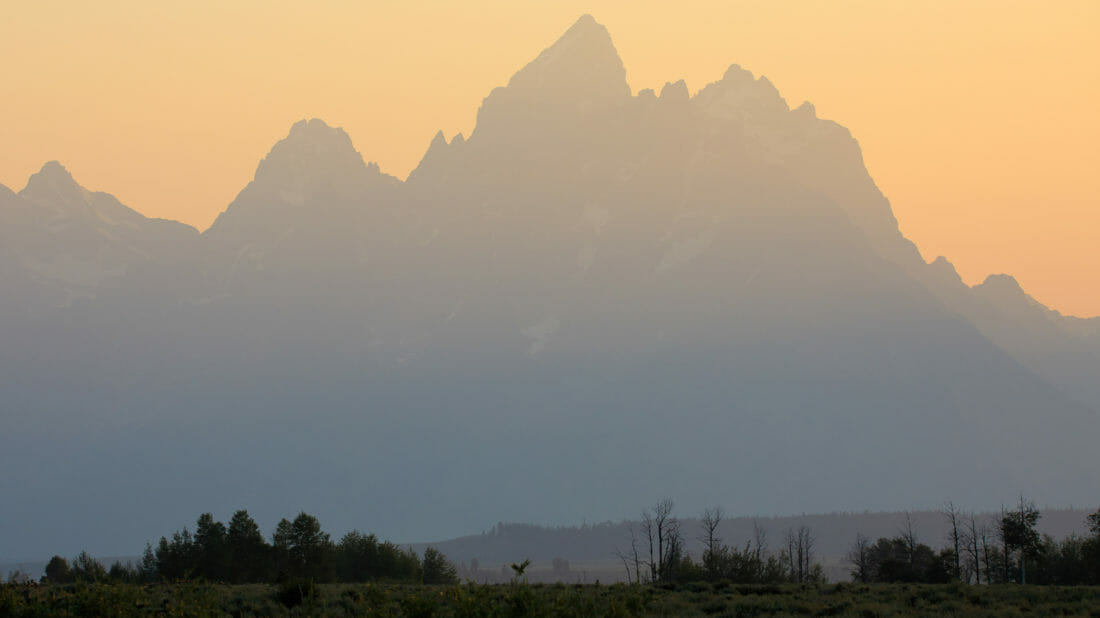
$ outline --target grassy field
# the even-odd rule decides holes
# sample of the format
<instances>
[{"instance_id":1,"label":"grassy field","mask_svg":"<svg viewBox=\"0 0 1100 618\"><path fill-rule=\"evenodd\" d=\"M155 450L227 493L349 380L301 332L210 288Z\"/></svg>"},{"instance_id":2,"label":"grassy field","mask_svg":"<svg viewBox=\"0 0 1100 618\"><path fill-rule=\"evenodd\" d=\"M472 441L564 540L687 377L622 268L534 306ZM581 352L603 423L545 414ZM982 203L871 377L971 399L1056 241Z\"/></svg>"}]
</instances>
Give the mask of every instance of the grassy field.
<instances>
[{"instance_id":1,"label":"grassy field","mask_svg":"<svg viewBox=\"0 0 1100 618\"><path fill-rule=\"evenodd\" d=\"M521 616L774 616L805 615L830 616L1100 616L1100 588L937 585L870 585L838 584L818 586L773 586L697 583L679 586L579 585L468 585L436 587L382 584L283 585L248 585L238 586L187 583L143 586L117 584L49 586L4 585L0 590L0 616L454 616L458 617Z\"/></svg>"}]
</instances>

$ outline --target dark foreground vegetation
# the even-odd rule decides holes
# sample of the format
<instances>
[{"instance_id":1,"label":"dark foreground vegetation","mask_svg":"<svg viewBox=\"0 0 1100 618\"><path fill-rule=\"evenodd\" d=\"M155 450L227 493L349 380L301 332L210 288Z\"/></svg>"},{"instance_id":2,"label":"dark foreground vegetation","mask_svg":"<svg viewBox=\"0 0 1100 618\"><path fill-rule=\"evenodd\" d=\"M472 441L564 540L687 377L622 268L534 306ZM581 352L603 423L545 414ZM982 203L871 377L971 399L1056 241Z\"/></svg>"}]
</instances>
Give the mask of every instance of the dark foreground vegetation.
<instances>
[{"instance_id":1,"label":"dark foreground vegetation","mask_svg":"<svg viewBox=\"0 0 1100 618\"><path fill-rule=\"evenodd\" d=\"M227 585L200 583L160 584L74 584L62 585L8 584L0 586L0 616L33 616L447 616L462 617L555 616L771 616L802 615L833 616L927 616L950 615L981 616L1094 616L1100 613L1100 588L1050 586L889 584L763 585L699 582L681 584L547 585L510 584L433 586L398 584L324 584L293 589L271 584Z\"/></svg>"},{"instance_id":2,"label":"dark foreground vegetation","mask_svg":"<svg viewBox=\"0 0 1100 618\"><path fill-rule=\"evenodd\" d=\"M716 534L723 515L715 508L702 513L699 560L693 558L670 499L646 510L617 554L629 584L528 584L529 559L512 566L512 582L505 584L459 584L455 565L430 546L422 554L353 530L334 543L315 517L305 513L279 522L269 543L246 511L238 511L226 526L208 514L199 516L194 534L185 528L148 546L140 563L104 566L83 551L71 562L55 555L38 583L16 573L0 586L0 616L157 615L243 616L296 615L381 616L757 616L808 615L831 616L958 615L976 616L1053 615L1100 616L1100 510L1085 519L1090 534L1056 540L1035 531L1041 513L1023 497L1016 506L985 522L948 504L942 513L951 526L946 546L938 550L918 541L909 517L896 536L873 541L858 535L847 557L852 583L828 584L814 552L815 536L806 525L789 531L773 551L761 531L742 546L729 546Z\"/></svg>"}]
</instances>

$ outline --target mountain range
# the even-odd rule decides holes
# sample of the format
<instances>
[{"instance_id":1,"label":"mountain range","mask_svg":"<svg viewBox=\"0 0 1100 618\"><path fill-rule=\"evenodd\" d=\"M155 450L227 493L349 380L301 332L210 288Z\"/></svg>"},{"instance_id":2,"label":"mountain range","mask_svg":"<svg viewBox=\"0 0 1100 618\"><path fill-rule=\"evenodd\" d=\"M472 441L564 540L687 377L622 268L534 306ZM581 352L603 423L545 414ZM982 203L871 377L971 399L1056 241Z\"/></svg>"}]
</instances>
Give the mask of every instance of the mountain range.
<instances>
[{"instance_id":1,"label":"mountain range","mask_svg":"<svg viewBox=\"0 0 1100 618\"><path fill-rule=\"evenodd\" d=\"M719 503L732 513L788 513L934 506L949 499L986 509L1025 493L1043 503L1087 505L1100 491L1095 437L1100 429L1100 320L1062 316L1031 297L1007 274L968 287L943 256L928 263L901 233L850 132L804 104L792 109L770 82L736 65L693 95L682 81L633 94L607 29L584 15L559 40L484 99L470 137L435 135L418 167L403 182L365 162L345 132L316 119L296 123L258 165L254 178L206 231L143 216L106 193L88 192L57 162L47 163L18 194L0 185L0 459L5 507L0 513L0 556L13 560L55 553L124 553L205 509L220 517L248 507L266 529L285 513L309 510L331 529L365 529L404 540L463 535L500 520L555 524L630 517L658 497L672 496L688 511Z\"/></svg>"}]
</instances>

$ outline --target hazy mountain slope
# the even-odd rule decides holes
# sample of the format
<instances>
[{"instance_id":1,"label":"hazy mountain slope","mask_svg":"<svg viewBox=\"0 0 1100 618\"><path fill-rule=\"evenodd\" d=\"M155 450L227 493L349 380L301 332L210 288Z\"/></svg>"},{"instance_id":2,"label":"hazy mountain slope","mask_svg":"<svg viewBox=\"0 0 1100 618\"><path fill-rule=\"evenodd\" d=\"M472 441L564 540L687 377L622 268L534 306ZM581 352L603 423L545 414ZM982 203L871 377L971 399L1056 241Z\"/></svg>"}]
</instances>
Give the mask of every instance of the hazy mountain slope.
<instances>
[{"instance_id":1,"label":"hazy mountain slope","mask_svg":"<svg viewBox=\"0 0 1100 618\"><path fill-rule=\"evenodd\" d=\"M9 196L1 216L4 230L5 251L16 256L20 266L48 297L50 305L64 306L79 298L93 298L100 294L125 288L131 293L147 294L162 287L161 275L166 271L177 275L172 285L180 287L186 282L178 278L179 271L196 255L198 235L193 228L176 222L146 218L105 193L90 192L77 184L65 168L56 162L49 162L29 179L27 186L15 196Z\"/></svg>"},{"instance_id":2,"label":"hazy mountain slope","mask_svg":"<svg viewBox=\"0 0 1100 618\"><path fill-rule=\"evenodd\" d=\"M279 142L258 166L255 177L203 235L209 261L222 271L215 274L217 282L231 292L249 283L249 277L263 279L261 272L269 269L284 276L322 275L308 272L308 267L322 261L328 268L345 266L354 271L369 259L371 226L380 218L380 212L392 207L393 198L387 191L398 181L380 173L375 163L367 167L343 130L329 127L318 119L296 123L287 137ZM303 272L293 272L297 265L303 266Z\"/></svg>"},{"instance_id":3,"label":"hazy mountain slope","mask_svg":"<svg viewBox=\"0 0 1100 618\"><path fill-rule=\"evenodd\" d=\"M1012 276L1006 275L991 275L982 283L971 288L963 282L949 261L940 256L925 268L914 271L927 286L946 306L964 316L992 341L1028 368L1094 409L1100 409L1100 318L1084 319L1066 316L1049 309L1027 294Z\"/></svg>"},{"instance_id":4,"label":"hazy mountain slope","mask_svg":"<svg viewBox=\"0 0 1100 618\"><path fill-rule=\"evenodd\" d=\"M250 508L267 531L277 518L306 509L335 531L358 527L403 540L457 534L497 520L549 522L619 519L661 496L672 495L687 512L718 503L736 512L801 512L930 505L953 499L989 509L1022 491L1042 502L1083 504L1096 497L1096 415L990 341L990 331L926 281L927 268L903 236L848 132L804 106L791 110L772 85L736 67L692 97L683 82L633 96L607 30L584 16L557 42L485 99L470 138L436 136L418 169L403 184L364 162L346 134L317 120L298 122L261 162L254 178L207 232L155 243L181 249L177 260L110 227L104 229L127 242L81 249L83 264L126 265L125 278L102 277L94 298L41 313L0 350L6 378L0 464L26 472L0 481L15 505L0 513L0 526L25 530L0 548L5 557L96 539L95 553L114 553L187 523L197 512ZM72 199L41 198L51 209L75 204L119 222L130 216L77 192L52 190ZM139 248L151 257L158 293L131 275ZM97 238L99 227L84 225L76 239ZM42 247L57 240L41 220ZM20 266L9 278L16 285L31 273Z\"/></svg>"},{"instance_id":5,"label":"hazy mountain slope","mask_svg":"<svg viewBox=\"0 0 1100 618\"><path fill-rule=\"evenodd\" d=\"M177 333L175 324L164 314L182 298L195 294L201 282L197 265L199 235L193 228L173 221L150 219L123 205L109 194L85 190L58 162L49 162L29 179L22 192L0 194L0 329L3 339L0 367L4 376L3 418L14 430L13 417L38 418L43 422L64 422L88 405L89 386L95 382L107 388L142 379L141 375L162 366L165 349L156 347L154 333ZM95 395L111 401L115 396L101 391Z\"/></svg>"}]
</instances>

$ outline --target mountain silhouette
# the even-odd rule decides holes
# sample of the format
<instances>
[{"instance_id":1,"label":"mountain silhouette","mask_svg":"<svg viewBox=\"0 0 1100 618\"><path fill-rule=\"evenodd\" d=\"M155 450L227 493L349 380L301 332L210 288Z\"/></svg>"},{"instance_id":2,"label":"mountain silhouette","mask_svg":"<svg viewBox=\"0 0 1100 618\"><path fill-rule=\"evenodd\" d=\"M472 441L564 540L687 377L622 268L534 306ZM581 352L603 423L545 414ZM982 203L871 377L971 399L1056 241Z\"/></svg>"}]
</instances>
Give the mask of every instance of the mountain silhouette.
<instances>
[{"instance_id":1,"label":"mountain silhouette","mask_svg":"<svg viewBox=\"0 0 1100 618\"><path fill-rule=\"evenodd\" d=\"M657 497L671 495L688 512L715 504L743 513L905 508L953 499L989 509L1021 492L1042 502L1082 504L1095 498L1098 457L1090 439L1100 427L1100 331L1097 321L1066 317L1044 307L1005 275L966 287L946 258L927 263L902 233L848 129L819 117L808 102L792 109L771 82L736 65L693 95L683 80L633 94L608 31L588 15L484 100L470 136L435 134L420 165L403 182L364 162L346 133L317 119L297 122L260 163L252 180L206 231L143 217L106 194L87 192L58 163L47 164L18 195L0 187L0 372L5 394L1 464L28 472L0 482L17 508L0 512L0 525L26 533L0 542L0 555L35 555L92 538L114 553L165 530L164 519L193 511L196 502L224 512L245 505L260 518L306 507L336 529L367 526L388 537L407 539L464 534L501 519L553 523L628 517ZM84 518L62 534L51 524L78 503Z\"/></svg>"},{"instance_id":2,"label":"mountain silhouette","mask_svg":"<svg viewBox=\"0 0 1100 618\"><path fill-rule=\"evenodd\" d=\"M174 269L174 262L193 260L198 248L198 232L191 227L177 222L147 218L119 202L109 194L89 191L80 186L60 163L52 160L30 177L25 188L17 194L0 195L0 219L8 269L19 269L33 284L19 294L31 306L63 306L78 298L94 298L105 289L115 289L125 286L138 292L160 287L154 278Z\"/></svg>"}]
</instances>

